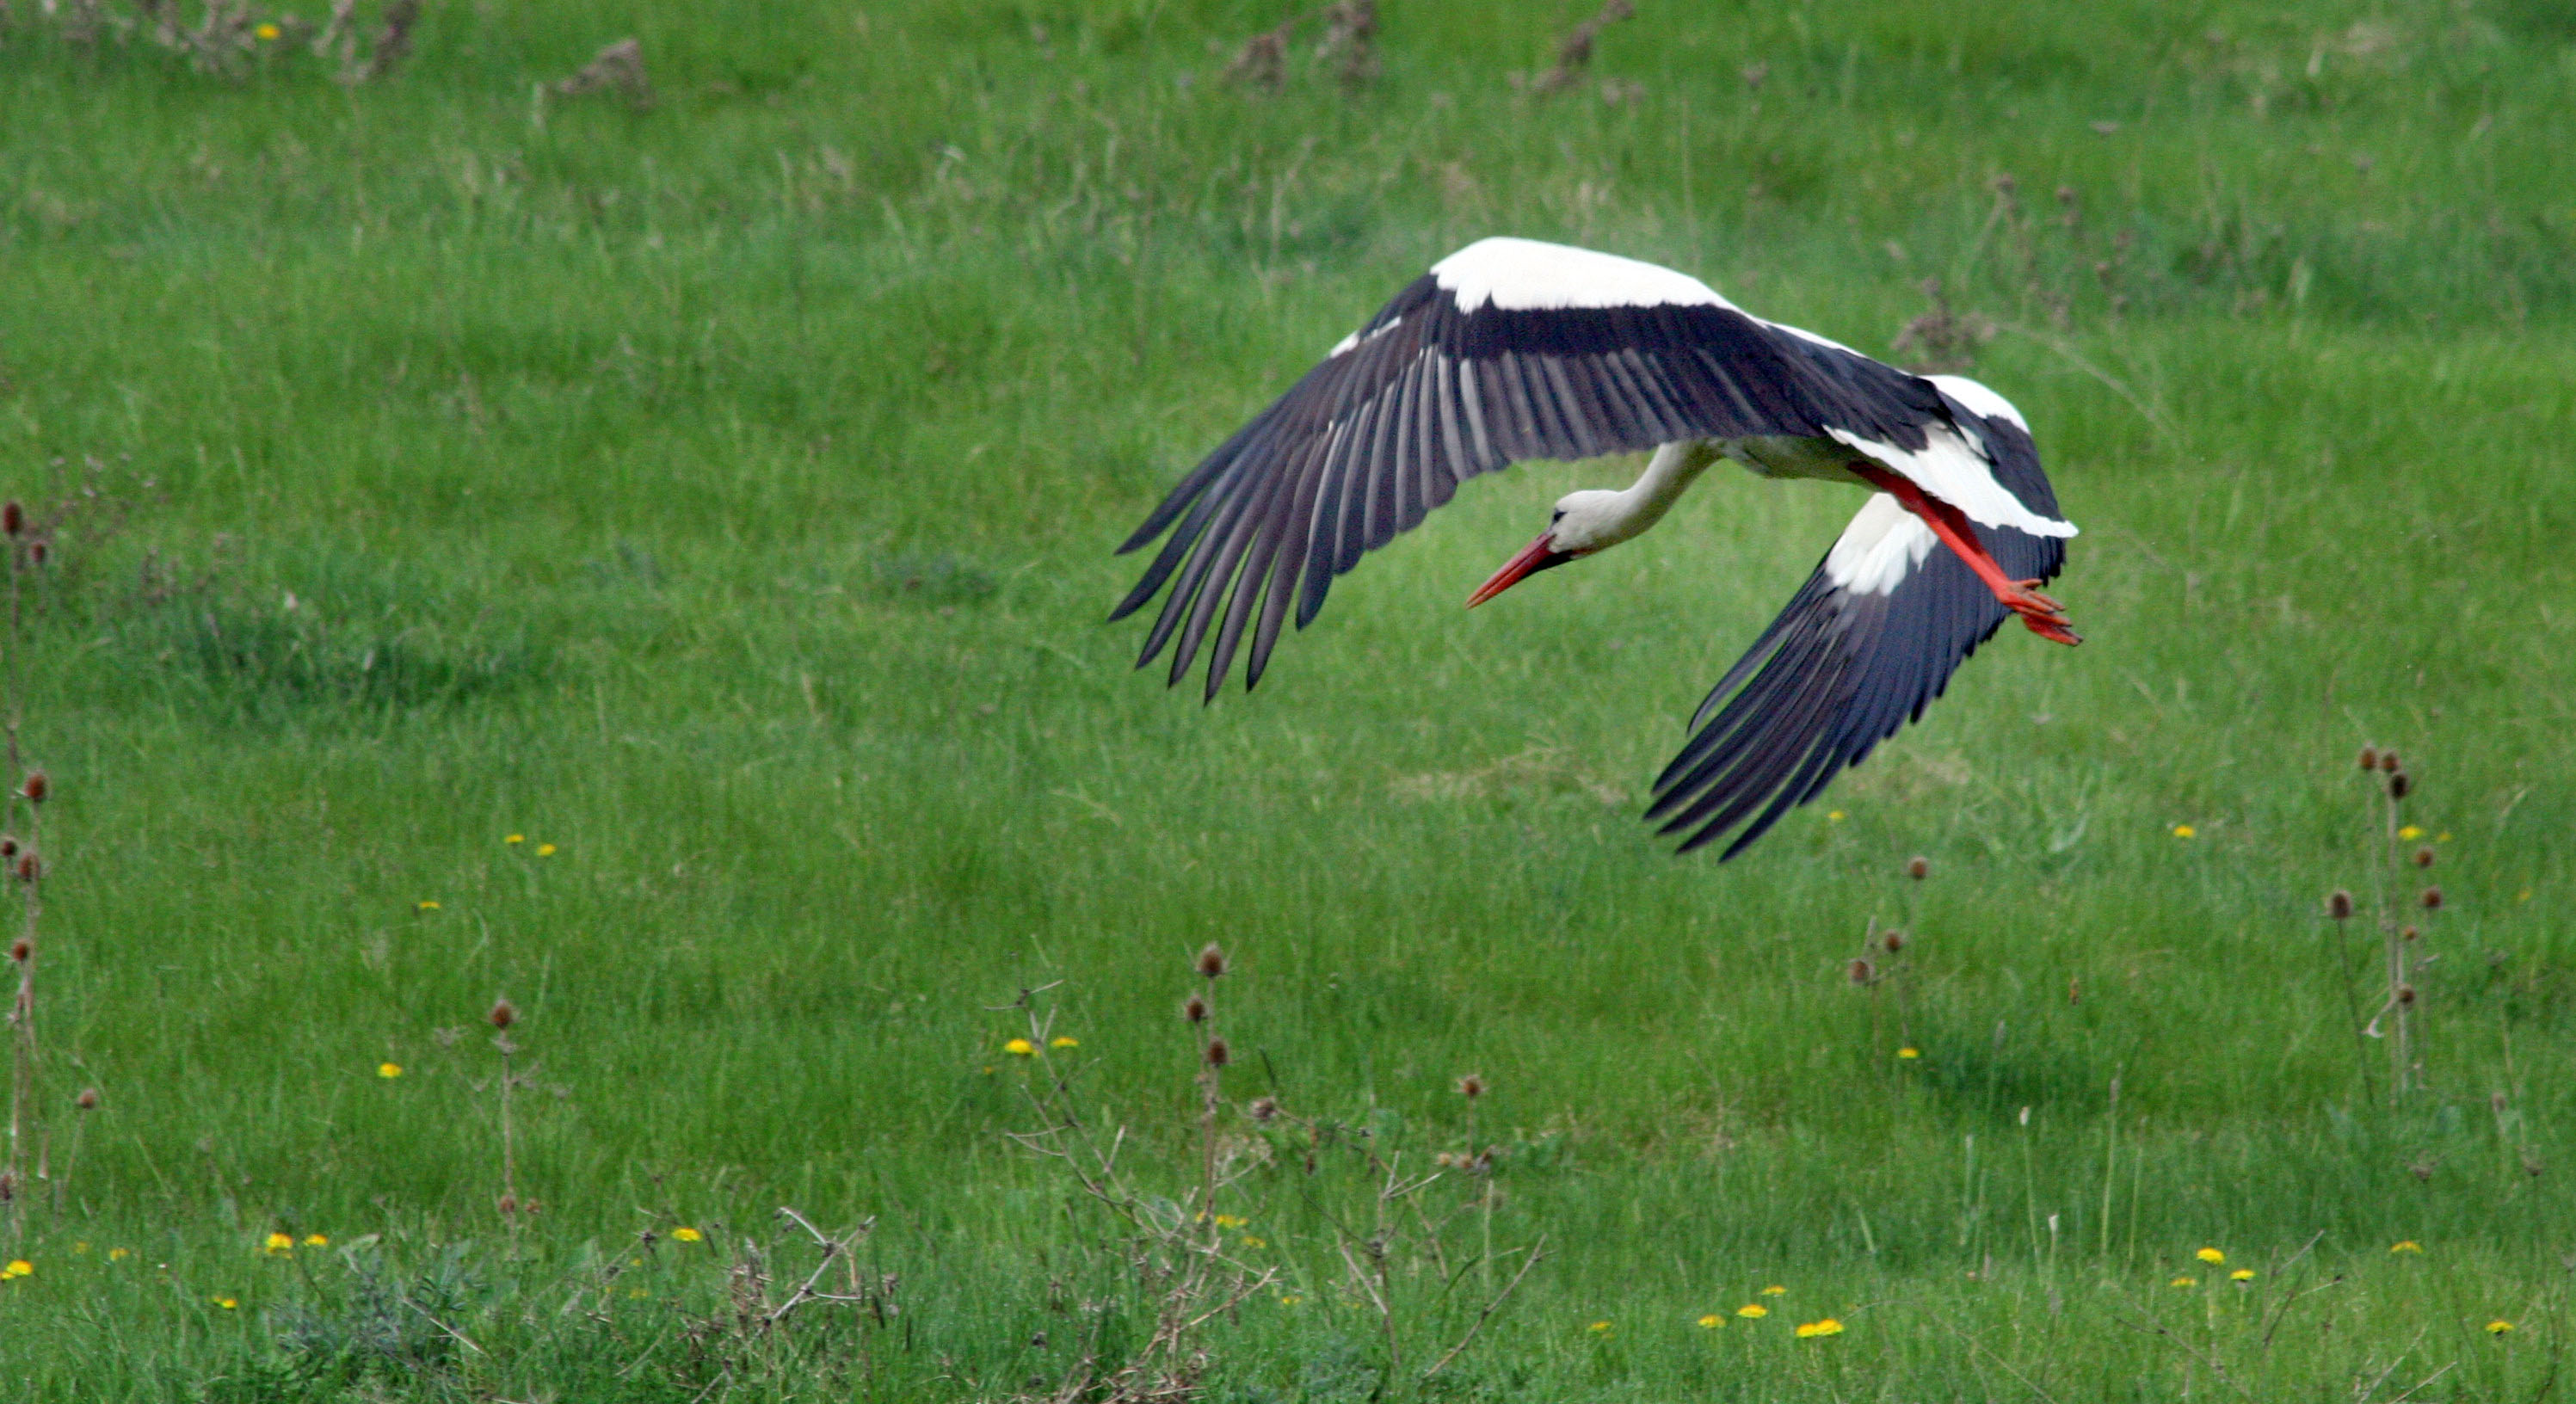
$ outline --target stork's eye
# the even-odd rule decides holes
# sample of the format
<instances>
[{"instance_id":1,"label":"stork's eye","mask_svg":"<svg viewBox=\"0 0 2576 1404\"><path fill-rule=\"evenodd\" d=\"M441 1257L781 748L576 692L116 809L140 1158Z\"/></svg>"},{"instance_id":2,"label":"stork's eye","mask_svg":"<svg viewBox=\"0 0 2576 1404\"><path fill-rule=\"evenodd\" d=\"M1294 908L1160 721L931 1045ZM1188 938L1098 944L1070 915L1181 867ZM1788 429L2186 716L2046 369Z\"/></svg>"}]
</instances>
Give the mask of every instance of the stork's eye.
<instances>
[{"instance_id":1,"label":"stork's eye","mask_svg":"<svg viewBox=\"0 0 2576 1404\"><path fill-rule=\"evenodd\" d=\"M1565 514L1565 510L1561 508L1556 508L1552 510L1551 519L1551 525L1561 521Z\"/></svg>"}]
</instances>

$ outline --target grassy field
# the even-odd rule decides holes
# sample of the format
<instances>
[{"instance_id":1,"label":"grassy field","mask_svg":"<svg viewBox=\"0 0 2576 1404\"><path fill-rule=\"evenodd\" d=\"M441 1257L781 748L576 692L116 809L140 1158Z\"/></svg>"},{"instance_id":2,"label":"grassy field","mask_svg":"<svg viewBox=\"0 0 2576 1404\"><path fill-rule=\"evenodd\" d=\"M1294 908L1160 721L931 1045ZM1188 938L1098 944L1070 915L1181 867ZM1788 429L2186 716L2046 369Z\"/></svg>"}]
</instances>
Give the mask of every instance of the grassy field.
<instances>
[{"instance_id":1,"label":"grassy field","mask_svg":"<svg viewBox=\"0 0 2576 1404\"><path fill-rule=\"evenodd\" d=\"M1225 81L1244 38L1292 15L1275 2L432 5L393 74L349 87L282 37L224 76L135 41L76 46L25 0L0 40L0 490L75 505L9 642L25 752L49 772L30 1093L0 1306L0 1378L23 1400L913 1400L1055 1395L1140 1354L1204 1231L1260 1286L1186 1335L1178 1371L1210 1400L2421 1399L2538 1402L2561 1389L2575 1168L2576 492L2576 24L2545 2L1643 5L1565 94L1528 91L1583 6L1384 5L1374 80L1347 90L1299 28L1276 93ZM1143 629L1100 623L1135 567L1108 554L1167 484L1433 257L1497 232L1576 241L1690 268L1744 304L1879 354L1940 296L1997 328L1974 370L2026 410L2080 537L2061 585L2087 646L2000 635L1925 718L1736 863L1670 859L1634 817L1691 708L1833 539L1850 493L1714 475L1651 537L1465 616L1456 603L1575 486L1625 483L1633 464L1531 465L1484 484L1348 578L1256 694L1200 704L1127 667ZM2444 907L2420 918L2416 1090L2393 1097L2371 897L2380 810L2360 746L2400 750ZM1044 1124L1033 1095L1125 1132L1136 1228L1010 1134ZM538 92L625 34L641 37L655 105ZM1215 988L1224 1106L1202 1125L1191 955L1214 940L1234 963ZM818 1260L782 1204L831 1234L874 1222L835 1295L763 1323ZM500 1058L482 1017L513 1000L512 1188L538 1210L504 1214ZM1234 1169L1217 1231L1187 1219L1209 1134ZM1489 1145L1499 1157L1385 1202L1383 1181ZM1846 967L1890 924L1912 939L1868 989ZM1023 990L1067 1047L1014 1055Z\"/></svg>"}]
</instances>

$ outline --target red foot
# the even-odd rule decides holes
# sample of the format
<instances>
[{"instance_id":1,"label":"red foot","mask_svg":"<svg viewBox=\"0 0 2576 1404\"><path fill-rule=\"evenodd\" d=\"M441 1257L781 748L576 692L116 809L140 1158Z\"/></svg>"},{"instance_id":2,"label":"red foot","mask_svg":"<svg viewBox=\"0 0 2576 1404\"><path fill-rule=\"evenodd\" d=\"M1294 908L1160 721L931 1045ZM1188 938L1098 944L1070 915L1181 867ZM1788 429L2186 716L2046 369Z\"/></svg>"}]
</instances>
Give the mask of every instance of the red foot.
<instances>
[{"instance_id":1,"label":"red foot","mask_svg":"<svg viewBox=\"0 0 2576 1404\"><path fill-rule=\"evenodd\" d=\"M1858 461L1850 466L1857 476L1897 498L1901 505L1921 519L1994 593L1998 601L2017 614L2034 633L2055 642L2076 646L2082 640L2072 630L2063 605L2038 590L2039 580L2009 581L1991 555L1983 549L1966 519L1954 506L1931 499L1913 481L1873 464Z\"/></svg>"},{"instance_id":2,"label":"red foot","mask_svg":"<svg viewBox=\"0 0 2576 1404\"><path fill-rule=\"evenodd\" d=\"M1998 599L2017 614L2031 631L2049 640L2071 646L2082 643L2081 637L2072 631L2064 606L2036 588L2041 583L2035 579L2010 582L2010 593L1998 591Z\"/></svg>"}]
</instances>

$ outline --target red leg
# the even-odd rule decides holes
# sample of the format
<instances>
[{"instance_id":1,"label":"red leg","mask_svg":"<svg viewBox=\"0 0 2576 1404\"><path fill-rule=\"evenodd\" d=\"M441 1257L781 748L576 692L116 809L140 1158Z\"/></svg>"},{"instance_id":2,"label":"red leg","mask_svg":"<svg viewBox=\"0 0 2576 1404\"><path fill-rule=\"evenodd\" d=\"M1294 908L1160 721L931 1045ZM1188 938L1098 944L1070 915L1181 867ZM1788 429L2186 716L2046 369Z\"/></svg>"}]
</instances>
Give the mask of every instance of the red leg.
<instances>
[{"instance_id":1,"label":"red leg","mask_svg":"<svg viewBox=\"0 0 2576 1404\"><path fill-rule=\"evenodd\" d=\"M1852 470L1874 486L1896 498L1902 506L1915 515L1992 590L1999 602L2020 616L2032 631L2053 641L2071 645L2082 641L2072 630L2062 604L2037 590L2037 580L2011 581L1977 539L1968 522L1955 506L1932 499L1908 478L1873 464L1853 463Z\"/></svg>"}]
</instances>

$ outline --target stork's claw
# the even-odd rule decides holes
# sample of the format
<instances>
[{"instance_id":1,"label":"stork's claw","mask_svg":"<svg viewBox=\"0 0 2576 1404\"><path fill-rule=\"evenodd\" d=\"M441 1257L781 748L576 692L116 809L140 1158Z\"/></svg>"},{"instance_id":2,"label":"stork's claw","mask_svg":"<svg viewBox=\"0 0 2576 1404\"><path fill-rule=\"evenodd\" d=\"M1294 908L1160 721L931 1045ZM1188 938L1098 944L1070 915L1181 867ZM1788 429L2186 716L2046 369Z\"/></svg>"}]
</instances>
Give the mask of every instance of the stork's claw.
<instances>
[{"instance_id":1,"label":"stork's claw","mask_svg":"<svg viewBox=\"0 0 2576 1404\"><path fill-rule=\"evenodd\" d=\"M2081 637L2073 632L2064 605L2038 590L2039 580L2032 579L2011 582L2011 593L2000 596L2001 602L2020 616L2031 631L2052 641L2072 646L2081 643Z\"/></svg>"}]
</instances>

